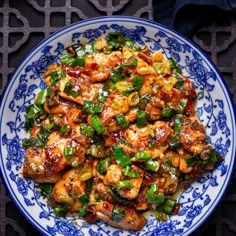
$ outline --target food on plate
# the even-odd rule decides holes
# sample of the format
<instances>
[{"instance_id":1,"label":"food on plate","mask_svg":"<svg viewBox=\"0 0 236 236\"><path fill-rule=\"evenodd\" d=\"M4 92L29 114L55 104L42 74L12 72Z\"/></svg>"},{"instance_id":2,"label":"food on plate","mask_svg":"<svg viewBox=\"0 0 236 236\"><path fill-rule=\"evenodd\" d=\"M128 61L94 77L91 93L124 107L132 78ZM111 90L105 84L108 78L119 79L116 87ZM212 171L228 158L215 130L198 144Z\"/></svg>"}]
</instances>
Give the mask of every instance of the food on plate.
<instances>
[{"instance_id":1,"label":"food on plate","mask_svg":"<svg viewBox=\"0 0 236 236\"><path fill-rule=\"evenodd\" d=\"M43 74L46 87L38 93L33 104L29 105L26 109L25 129L30 132L30 137L22 141L25 149L25 158L23 170L23 175L32 179L39 184L43 196L47 197L49 203L53 208L55 215L64 217L68 214L79 215L89 222L101 220L114 227L126 230L141 230L146 222L143 212L153 211L158 220L167 220L168 215L178 214L179 205L176 200L176 196L204 173L213 169L215 164L221 160L207 140L204 126L199 122L194 109L197 95L193 83L183 75L182 71L173 58L167 59L161 51L151 52L147 46L140 46L120 33L112 32L105 37L100 38L93 42L69 47L65 53L61 55L58 63L50 65Z\"/></svg>"}]
</instances>

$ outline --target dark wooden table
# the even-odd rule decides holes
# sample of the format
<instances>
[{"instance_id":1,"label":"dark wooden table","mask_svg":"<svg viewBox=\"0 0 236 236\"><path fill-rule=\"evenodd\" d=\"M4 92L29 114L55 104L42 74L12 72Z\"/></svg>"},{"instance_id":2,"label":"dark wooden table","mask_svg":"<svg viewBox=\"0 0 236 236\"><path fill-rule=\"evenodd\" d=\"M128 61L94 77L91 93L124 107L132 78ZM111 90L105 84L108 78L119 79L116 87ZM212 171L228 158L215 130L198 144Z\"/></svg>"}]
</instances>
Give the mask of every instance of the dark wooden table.
<instances>
[{"instance_id":1,"label":"dark wooden table","mask_svg":"<svg viewBox=\"0 0 236 236\"><path fill-rule=\"evenodd\" d=\"M0 0L0 94L1 94L14 69L27 52L40 41L51 33L66 25L80 20L97 16L112 15L129 15L153 19L152 0L146 0L139 1L135 0L88 0L84 1L80 0L13 0ZM220 19L209 23L203 27L194 35L193 39L212 59L218 66L228 85L232 94L236 94L236 20L236 16L229 13L224 13ZM222 202L210 217L193 235L208 235L227 236L236 235L236 173L234 175ZM4 186L0 182L0 236L13 236L18 235L37 236L39 234L24 218L9 198L5 191ZM236 95L233 100L236 102Z\"/></svg>"}]
</instances>

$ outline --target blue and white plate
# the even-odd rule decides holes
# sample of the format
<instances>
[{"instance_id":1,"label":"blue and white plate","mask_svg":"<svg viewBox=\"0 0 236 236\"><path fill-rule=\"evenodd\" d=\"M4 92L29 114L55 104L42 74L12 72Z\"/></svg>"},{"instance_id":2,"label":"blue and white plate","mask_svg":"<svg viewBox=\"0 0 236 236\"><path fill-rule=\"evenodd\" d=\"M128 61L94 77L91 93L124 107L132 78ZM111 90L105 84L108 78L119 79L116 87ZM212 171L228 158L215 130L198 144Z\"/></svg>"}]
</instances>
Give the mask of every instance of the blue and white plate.
<instances>
[{"instance_id":1,"label":"blue and white plate","mask_svg":"<svg viewBox=\"0 0 236 236\"><path fill-rule=\"evenodd\" d=\"M1 153L0 166L3 179L11 197L26 218L41 232L46 235L77 235L116 235L188 235L200 226L211 213L219 202L229 182L233 167L236 143L235 116L232 102L227 88L222 78L213 64L195 45L175 32L165 27L150 21L131 17L101 17L82 21L69 26L51 35L43 41L29 53L16 70L3 95L0 111L0 139ZM182 68L185 75L194 83L198 96L196 111L200 119L206 127L208 138L218 152L224 157L225 161L219 164L214 171L203 176L181 195L178 200L181 205L178 215L169 217L167 222L161 222L150 216L144 229L140 232L129 232L113 228L102 222L89 224L79 217L61 218L55 217L51 208L41 196L36 184L29 179L25 179L22 175L22 166L24 159L24 151L21 146L21 140L29 135L24 130L24 123L25 107L32 103L37 92L45 86L41 75L48 65L57 61L59 55L67 46L86 41L90 42L99 37L105 35L111 31L118 31L129 37L140 44L147 44L152 51L162 50L166 57L173 57Z\"/></svg>"}]
</instances>

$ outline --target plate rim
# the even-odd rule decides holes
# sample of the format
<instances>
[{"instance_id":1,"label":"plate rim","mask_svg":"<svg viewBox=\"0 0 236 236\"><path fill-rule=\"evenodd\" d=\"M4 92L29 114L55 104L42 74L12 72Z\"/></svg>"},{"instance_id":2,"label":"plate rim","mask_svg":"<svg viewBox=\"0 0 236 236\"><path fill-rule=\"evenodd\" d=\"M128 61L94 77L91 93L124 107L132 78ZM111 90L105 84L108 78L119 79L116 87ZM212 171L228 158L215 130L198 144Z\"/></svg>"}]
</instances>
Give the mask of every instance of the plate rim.
<instances>
[{"instance_id":1,"label":"plate rim","mask_svg":"<svg viewBox=\"0 0 236 236\"><path fill-rule=\"evenodd\" d=\"M223 91L225 95L232 117L232 121L235 121L236 113L236 106L233 101L232 95L227 84L216 65L212 60L197 44L178 32L166 26L154 21L138 17L132 16L120 16L107 16L95 17L86 19L70 24L59 29L54 32L39 42L30 50L22 58L13 72L10 79L7 82L3 90L0 102L0 112L4 111L4 105L8 98L9 94L9 90L12 86L16 80L15 76L22 65L31 54L42 45L51 38L54 38L54 36L59 34L64 31L73 30L77 25L79 29L80 28L91 23L93 24L100 23L104 20L104 23L109 23L109 19L114 21L120 19L125 19L132 23L138 23L142 24L146 22L148 26L158 29L162 28L169 33L174 36L178 36L178 38L183 40L187 42L195 50L200 53L203 58L205 58L209 65L213 69L223 86ZM209 209L204 216L203 220L196 222L194 226L187 230L185 233L189 234L198 229L210 216L215 211L215 207L222 202L223 198L227 191L233 173L234 167L236 163L236 143L232 141L232 165L230 165L228 170L228 174L225 179L226 185L222 186L221 190ZM17 196L11 191L10 184L7 183L7 178L4 177L3 172L5 169L0 161L0 176L6 192L7 192L10 198L18 209L28 222L32 224L34 228L45 235L49 235L47 231L27 213L19 202ZM235 122L233 122L232 127L233 132L231 135L234 141L234 135L236 132ZM0 118L0 125L2 125L2 115ZM0 152L0 156L3 160L2 152ZM1 135L2 128L0 127L0 135ZM2 142L0 139L0 145Z\"/></svg>"}]
</instances>

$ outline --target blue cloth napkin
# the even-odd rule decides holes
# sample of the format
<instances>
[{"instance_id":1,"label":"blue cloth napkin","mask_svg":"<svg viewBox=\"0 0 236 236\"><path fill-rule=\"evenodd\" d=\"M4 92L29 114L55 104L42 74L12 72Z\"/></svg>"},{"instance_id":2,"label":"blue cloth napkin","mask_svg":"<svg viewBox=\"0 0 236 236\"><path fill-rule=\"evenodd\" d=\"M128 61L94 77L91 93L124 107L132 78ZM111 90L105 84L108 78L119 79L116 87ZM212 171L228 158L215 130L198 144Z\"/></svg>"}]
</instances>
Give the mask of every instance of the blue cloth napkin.
<instances>
[{"instance_id":1,"label":"blue cloth napkin","mask_svg":"<svg viewBox=\"0 0 236 236\"><path fill-rule=\"evenodd\" d=\"M186 36L191 37L195 31L196 32L197 28L204 24L205 25L213 18L219 15L220 11L236 11L236 0L153 0L154 16L154 20L165 25L174 29Z\"/></svg>"}]
</instances>

